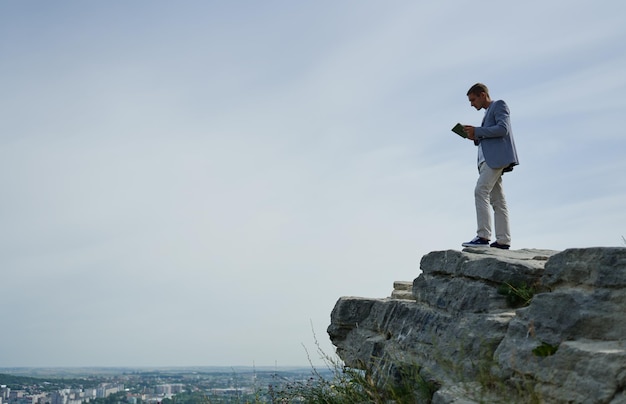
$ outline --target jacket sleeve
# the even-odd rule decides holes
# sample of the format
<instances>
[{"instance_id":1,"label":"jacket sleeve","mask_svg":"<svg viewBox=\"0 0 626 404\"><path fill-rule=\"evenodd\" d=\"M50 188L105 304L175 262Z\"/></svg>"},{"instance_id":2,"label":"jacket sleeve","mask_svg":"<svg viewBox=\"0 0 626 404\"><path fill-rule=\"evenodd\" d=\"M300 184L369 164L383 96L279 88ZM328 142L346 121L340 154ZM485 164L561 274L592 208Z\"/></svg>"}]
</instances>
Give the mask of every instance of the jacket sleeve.
<instances>
[{"instance_id":1,"label":"jacket sleeve","mask_svg":"<svg viewBox=\"0 0 626 404\"><path fill-rule=\"evenodd\" d=\"M510 112L506 103L501 100L493 102L492 108L494 108L493 113L493 118L486 121L483 126L475 128L475 136L478 141L485 138L495 138L508 136L510 132Z\"/></svg>"}]
</instances>

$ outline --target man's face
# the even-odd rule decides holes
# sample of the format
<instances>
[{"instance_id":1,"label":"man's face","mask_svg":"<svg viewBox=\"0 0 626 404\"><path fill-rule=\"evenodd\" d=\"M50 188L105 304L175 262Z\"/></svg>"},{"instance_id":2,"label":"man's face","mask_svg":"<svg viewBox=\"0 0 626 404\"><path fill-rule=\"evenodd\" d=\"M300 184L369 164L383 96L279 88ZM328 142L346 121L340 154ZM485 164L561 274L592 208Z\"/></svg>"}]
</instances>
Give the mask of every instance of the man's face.
<instances>
[{"instance_id":1,"label":"man's face","mask_svg":"<svg viewBox=\"0 0 626 404\"><path fill-rule=\"evenodd\" d=\"M481 92L479 96L471 92L468 96L471 106L479 110L486 107L487 105L487 95L485 92Z\"/></svg>"}]
</instances>

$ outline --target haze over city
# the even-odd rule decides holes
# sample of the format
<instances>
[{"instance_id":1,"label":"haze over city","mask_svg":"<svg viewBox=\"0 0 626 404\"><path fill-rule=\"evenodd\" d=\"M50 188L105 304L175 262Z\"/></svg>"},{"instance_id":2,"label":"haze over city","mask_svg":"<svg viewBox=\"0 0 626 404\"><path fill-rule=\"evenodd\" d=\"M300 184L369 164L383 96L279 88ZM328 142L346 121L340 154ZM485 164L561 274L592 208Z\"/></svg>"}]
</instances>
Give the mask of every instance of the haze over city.
<instances>
[{"instance_id":1,"label":"haze over city","mask_svg":"<svg viewBox=\"0 0 626 404\"><path fill-rule=\"evenodd\" d=\"M410 281L419 275L419 258L433 250L458 249L476 233L473 191L477 175L475 146L449 131L457 122L479 126L484 112L471 109L465 92L476 82L488 84L492 98L507 101L521 165L503 178L511 217L512 249L617 246L626 244L626 136L623 131L626 108L626 30L623 1L482 2L282 1L257 2L171 1L5 1L0 2L0 249L1 289L0 366L298 366L321 362L314 339L327 354L334 352L326 333L332 308L340 296L388 297L396 280Z\"/></svg>"}]
</instances>

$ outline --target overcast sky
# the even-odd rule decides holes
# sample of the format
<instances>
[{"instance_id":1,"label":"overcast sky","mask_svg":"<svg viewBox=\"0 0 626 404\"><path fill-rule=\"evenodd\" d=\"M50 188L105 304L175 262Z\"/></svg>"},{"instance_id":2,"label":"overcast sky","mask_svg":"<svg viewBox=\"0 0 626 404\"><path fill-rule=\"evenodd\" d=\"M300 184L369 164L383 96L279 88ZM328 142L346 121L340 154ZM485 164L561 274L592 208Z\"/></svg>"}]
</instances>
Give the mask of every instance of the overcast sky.
<instances>
[{"instance_id":1,"label":"overcast sky","mask_svg":"<svg viewBox=\"0 0 626 404\"><path fill-rule=\"evenodd\" d=\"M477 81L488 84L493 98L507 101L521 164L503 178L511 216L512 248L566 249L572 247L623 246L626 233L626 37L624 1L462 1L120 1L1 0L0 5L0 334L0 366L69 366L308 365L306 349L318 364L314 333L326 353L333 354L326 332L333 306L340 296L387 297L395 280L411 281L419 275L419 258L433 250L457 249L475 236L474 186L477 176L475 146L449 131L457 122L479 125L483 114L470 107L465 91Z\"/></svg>"}]
</instances>

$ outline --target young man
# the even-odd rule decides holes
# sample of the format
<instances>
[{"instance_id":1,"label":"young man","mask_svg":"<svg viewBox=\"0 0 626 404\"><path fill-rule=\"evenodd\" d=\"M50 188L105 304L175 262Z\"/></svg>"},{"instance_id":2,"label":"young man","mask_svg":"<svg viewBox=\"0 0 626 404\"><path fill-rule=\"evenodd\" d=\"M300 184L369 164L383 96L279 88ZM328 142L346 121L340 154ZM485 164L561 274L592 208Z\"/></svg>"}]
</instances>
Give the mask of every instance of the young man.
<instances>
[{"instance_id":1,"label":"young man","mask_svg":"<svg viewBox=\"0 0 626 404\"><path fill-rule=\"evenodd\" d=\"M480 127L463 125L469 139L478 147L478 166L479 176L475 189L475 202L477 221L477 236L471 241L462 243L462 247L493 247L503 249L510 249L511 239L507 206L502 185L502 173L512 171L514 166L519 164L511 127L509 109L505 102L501 100L492 101L487 88L483 83L477 83L471 87L467 93L471 106L478 110L485 109L485 114ZM491 217L490 204L493 208L495 223L495 241L490 244L491 236Z\"/></svg>"}]
</instances>

